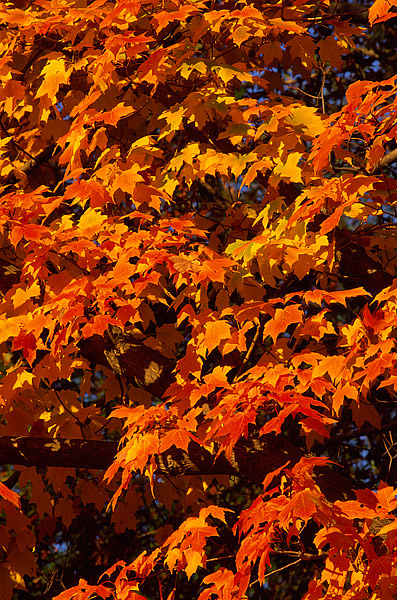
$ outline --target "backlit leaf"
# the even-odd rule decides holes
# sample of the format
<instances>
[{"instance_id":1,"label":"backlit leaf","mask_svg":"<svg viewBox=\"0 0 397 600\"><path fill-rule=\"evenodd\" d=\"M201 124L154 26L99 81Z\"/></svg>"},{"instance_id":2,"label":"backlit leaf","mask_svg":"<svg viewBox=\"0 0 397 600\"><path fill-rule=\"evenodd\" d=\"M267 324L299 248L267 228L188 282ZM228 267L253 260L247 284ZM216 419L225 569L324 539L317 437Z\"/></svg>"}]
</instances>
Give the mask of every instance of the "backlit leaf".
<instances>
[{"instance_id":1,"label":"backlit leaf","mask_svg":"<svg viewBox=\"0 0 397 600\"><path fill-rule=\"evenodd\" d=\"M263 337L270 336L274 342L281 333L286 333L289 326L296 323L302 323L302 312L297 305L292 305L282 309L276 309L275 312L274 317L269 320L265 325L263 332Z\"/></svg>"}]
</instances>

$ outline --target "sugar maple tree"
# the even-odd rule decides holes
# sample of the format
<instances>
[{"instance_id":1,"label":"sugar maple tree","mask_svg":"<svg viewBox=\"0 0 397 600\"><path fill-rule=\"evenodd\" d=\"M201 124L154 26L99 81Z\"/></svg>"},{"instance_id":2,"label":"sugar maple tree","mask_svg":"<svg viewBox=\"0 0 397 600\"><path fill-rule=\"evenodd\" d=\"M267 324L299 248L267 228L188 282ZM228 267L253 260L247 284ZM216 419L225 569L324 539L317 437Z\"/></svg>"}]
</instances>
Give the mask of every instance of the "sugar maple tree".
<instances>
[{"instance_id":1,"label":"sugar maple tree","mask_svg":"<svg viewBox=\"0 0 397 600\"><path fill-rule=\"evenodd\" d=\"M1 4L1 172L0 341L2 348L0 455L4 466L0 486L0 598L118 599L195 598L202 600L257 598L396 599L397 532L394 452L397 318L395 178L397 115L393 20L395 3L377 0L372 5L306 0L208 0L17 0Z\"/></svg>"}]
</instances>

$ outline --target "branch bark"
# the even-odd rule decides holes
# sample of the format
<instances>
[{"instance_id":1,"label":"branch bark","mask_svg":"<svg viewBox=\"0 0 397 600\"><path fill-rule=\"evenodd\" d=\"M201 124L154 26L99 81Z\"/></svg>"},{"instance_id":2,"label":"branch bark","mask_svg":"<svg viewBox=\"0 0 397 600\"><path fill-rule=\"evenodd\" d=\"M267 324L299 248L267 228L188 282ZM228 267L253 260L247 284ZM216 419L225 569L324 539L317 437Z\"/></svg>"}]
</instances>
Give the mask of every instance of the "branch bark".
<instances>
[{"instance_id":1,"label":"branch bark","mask_svg":"<svg viewBox=\"0 0 397 600\"><path fill-rule=\"evenodd\" d=\"M112 327L102 336L94 335L79 342L80 354L92 363L101 365L111 368L113 372L122 377L125 381L145 390L157 397L161 397L174 379L172 372L175 365L173 361L143 343L143 341L117 327Z\"/></svg>"},{"instance_id":2,"label":"branch bark","mask_svg":"<svg viewBox=\"0 0 397 600\"><path fill-rule=\"evenodd\" d=\"M396 162L397 162L397 149L395 149L384 155L381 160L377 163L372 171L372 173L376 173L380 171L382 169L388 167L392 164Z\"/></svg>"},{"instance_id":3,"label":"branch bark","mask_svg":"<svg viewBox=\"0 0 397 600\"><path fill-rule=\"evenodd\" d=\"M20 171L28 175L30 173L36 170L53 158L56 153L61 151L56 144L51 144L35 157L26 161L19 167L19 171ZM14 172L8 175L5 181L5 185L12 185L16 183L18 179Z\"/></svg>"},{"instance_id":4,"label":"branch bark","mask_svg":"<svg viewBox=\"0 0 397 600\"><path fill-rule=\"evenodd\" d=\"M267 436L263 439L250 441L240 440L236 445L230 461L222 454L218 458L196 443L190 443L187 453L174 447L157 458L156 474L170 477L196 474L201 475L234 475L252 483L261 484L266 475L288 463L291 467L303 457L303 452L282 436ZM104 470L108 468L114 459L117 452L117 443L94 440L1 436L0 441L0 464L46 467L85 468ZM331 501L338 499L354 498L352 483L336 471L328 467L316 468L315 477L316 481L325 496Z\"/></svg>"}]
</instances>

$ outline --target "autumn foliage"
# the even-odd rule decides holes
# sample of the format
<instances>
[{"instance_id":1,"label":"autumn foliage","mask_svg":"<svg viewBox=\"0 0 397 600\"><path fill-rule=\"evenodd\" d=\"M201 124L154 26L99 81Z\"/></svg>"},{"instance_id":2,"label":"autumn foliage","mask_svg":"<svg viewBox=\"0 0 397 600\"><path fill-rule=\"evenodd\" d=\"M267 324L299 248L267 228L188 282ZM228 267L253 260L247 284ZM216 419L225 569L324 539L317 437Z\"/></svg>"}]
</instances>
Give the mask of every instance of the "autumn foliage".
<instances>
[{"instance_id":1,"label":"autumn foliage","mask_svg":"<svg viewBox=\"0 0 397 600\"><path fill-rule=\"evenodd\" d=\"M383 0L356 5L353 1L307 0L18 0L0 3L1 26L0 95L0 342L1 346L0 415L0 599L53 598L60 600L220 599L391 600L397 598L397 493L394 439L396 410L397 252L396 236L397 88L394 20L396 3Z\"/></svg>"}]
</instances>

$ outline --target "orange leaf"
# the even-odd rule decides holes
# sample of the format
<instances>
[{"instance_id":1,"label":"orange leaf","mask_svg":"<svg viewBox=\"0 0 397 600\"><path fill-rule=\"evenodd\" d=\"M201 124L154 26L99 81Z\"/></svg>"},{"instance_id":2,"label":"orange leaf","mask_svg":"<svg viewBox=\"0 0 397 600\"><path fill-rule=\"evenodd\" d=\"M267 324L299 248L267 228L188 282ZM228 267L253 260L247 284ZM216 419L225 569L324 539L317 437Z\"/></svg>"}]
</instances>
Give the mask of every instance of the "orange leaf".
<instances>
[{"instance_id":1,"label":"orange leaf","mask_svg":"<svg viewBox=\"0 0 397 600\"><path fill-rule=\"evenodd\" d=\"M303 490L299 492L295 492L292 504L294 515L306 523L309 519L318 509L320 504L318 498L311 491L307 490Z\"/></svg>"},{"instance_id":2,"label":"orange leaf","mask_svg":"<svg viewBox=\"0 0 397 600\"><path fill-rule=\"evenodd\" d=\"M7 486L0 482L0 495L1 497L15 505L17 508L21 508L21 505L19 495L15 492L9 489Z\"/></svg>"},{"instance_id":3,"label":"orange leaf","mask_svg":"<svg viewBox=\"0 0 397 600\"><path fill-rule=\"evenodd\" d=\"M224 320L217 321L211 321L205 324L204 344L208 352L212 352L215 348L219 346L220 342L224 340L229 339L231 335L231 326Z\"/></svg>"},{"instance_id":4,"label":"orange leaf","mask_svg":"<svg viewBox=\"0 0 397 600\"><path fill-rule=\"evenodd\" d=\"M50 100L54 100L58 92L61 85L68 83L69 77L65 67L65 61L62 57L58 56L56 58L47 60L47 61L41 72L44 78L36 94L37 99L43 96L48 96Z\"/></svg>"},{"instance_id":5,"label":"orange leaf","mask_svg":"<svg viewBox=\"0 0 397 600\"><path fill-rule=\"evenodd\" d=\"M369 9L368 14L368 18L371 26L375 23L383 22L387 20L396 16L396 12L389 12L391 8L397 6L396 0L376 0Z\"/></svg>"},{"instance_id":6,"label":"orange leaf","mask_svg":"<svg viewBox=\"0 0 397 600\"><path fill-rule=\"evenodd\" d=\"M162 453L168 450L173 445L177 448L187 451L190 442L193 438L197 439L192 434L185 429L179 428L166 433L166 434L161 440L159 448L159 452Z\"/></svg>"},{"instance_id":7,"label":"orange leaf","mask_svg":"<svg viewBox=\"0 0 397 600\"><path fill-rule=\"evenodd\" d=\"M84 337L89 337L95 334L102 335L109 325L115 325L119 326L120 324L118 320L107 315L97 315L92 318L84 327L83 332Z\"/></svg>"},{"instance_id":8,"label":"orange leaf","mask_svg":"<svg viewBox=\"0 0 397 600\"><path fill-rule=\"evenodd\" d=\"M279 335L286 332L288 327L293 323L302 323L302 312L298 305L292 305L282 309L276 309L274 317L265 324L263 335L264 339L269 335L273 340L274 343Z\"/></svg>"}]
</instances>

